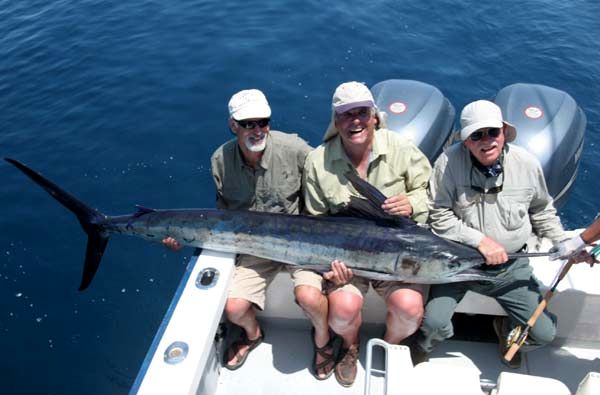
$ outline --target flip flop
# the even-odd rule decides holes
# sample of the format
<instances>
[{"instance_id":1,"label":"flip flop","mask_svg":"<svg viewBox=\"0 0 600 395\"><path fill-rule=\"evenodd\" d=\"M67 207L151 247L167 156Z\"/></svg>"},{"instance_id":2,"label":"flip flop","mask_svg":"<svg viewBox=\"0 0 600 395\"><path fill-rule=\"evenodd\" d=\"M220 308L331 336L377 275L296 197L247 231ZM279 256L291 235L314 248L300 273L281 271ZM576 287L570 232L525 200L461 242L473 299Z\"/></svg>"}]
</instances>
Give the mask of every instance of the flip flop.
<instances>
[{"instance_id":1,"label":"flip flop","mask_svg":"<svg viewBox=\"0 0 600 395\"><path fill-rule=\"evenodd\" d=\"M313 326L311 333L311 338L314 350L312 365L312 374L316 379L320 381L328 379L332 375L334 371L336 361L336 357L334 348L333 343L336 337L331 332L329 333L330 337L326 345L320 348L316 346L314 339L315 331ZM327 367L329 364L332 368L323 376L319 376L320 370ZM319 363L316 363L317 355L321 355L320 356L325 359Z\"/></svg>"},{"instance_id":2,"label":"flip flop","mask_svg":"<svg viewBox=\"0 0 600 395\"><path fill-rule=\"evenodd\" d=\"M240 368L245 362L247 358L251 351L261 344L264 339L265 334L264 330L260 328L261 335L257 339L253 340L249 340L244 329L242 332L239 339L232 343L224 354L223 366L230 370L236 370ZM230 349L235 351L235 357L237 361L235 364L228 364L228 358ZM242 354L240 351L242 346L247 346L249 347L245 354Z\"/></svg>"}]
</instances>

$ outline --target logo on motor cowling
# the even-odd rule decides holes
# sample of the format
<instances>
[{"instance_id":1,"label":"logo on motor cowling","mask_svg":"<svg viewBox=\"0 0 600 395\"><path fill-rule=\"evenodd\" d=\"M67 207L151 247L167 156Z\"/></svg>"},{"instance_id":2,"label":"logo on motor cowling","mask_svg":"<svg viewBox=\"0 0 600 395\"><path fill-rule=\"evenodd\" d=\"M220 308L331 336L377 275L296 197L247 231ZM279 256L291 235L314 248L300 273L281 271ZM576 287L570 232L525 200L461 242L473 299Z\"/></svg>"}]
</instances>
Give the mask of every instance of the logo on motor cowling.
<instances>
[{"instance_id":1,"label":"logo on motor cowling","mask_svg":"<svg viewBox=\"0 0 600 395\"><path fill-rule=\"evenodd\" d=\"M524 111L525 116L531 119L538 119L542 117L543 115L543 110L540 108L536 106L528 106Z\"/></svg>"},{"instance_id":2,"label":"logo on motor cowling","mask_svg":"<svg viewBox=\"0 0 600 395\"><path fill-rule=\"evenodd\" d=\"M399 114L404 113L407 109L407 107L405 103L401 102L394 102L389 105L389 111L394 114Z\"/></svg>"}]
</instances>

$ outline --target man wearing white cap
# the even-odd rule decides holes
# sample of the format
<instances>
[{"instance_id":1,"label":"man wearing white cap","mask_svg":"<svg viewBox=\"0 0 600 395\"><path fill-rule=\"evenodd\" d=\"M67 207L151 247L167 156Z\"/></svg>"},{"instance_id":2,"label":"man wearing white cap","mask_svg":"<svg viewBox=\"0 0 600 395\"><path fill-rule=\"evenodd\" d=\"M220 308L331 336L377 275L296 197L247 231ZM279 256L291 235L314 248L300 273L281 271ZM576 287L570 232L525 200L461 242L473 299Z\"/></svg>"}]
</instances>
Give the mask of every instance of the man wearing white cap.
<instances>
[{"instance_id":1,"label":"man wearing white cap","mask_svg":"<svg viewBox=\"0 0 600 395\"><path fill-rule=\"evenodd\" d=\"M217 192L217 208L224 209L248 210L277 213L299 214L303 204L301 191L303 163L311 147L297 135L270 130L271 109L265 96L259 89L248 89L234 94L229 101L229 127L236 137L219 147L211 158L212 173ZM242 328L241 338L231 344L224 356L224 367L234 370L242 366L250 352L263 341L264 333L257 321L254 308L264 309L266 289L279 271L284 267L291 275L294 283L296 300L311 320L314 327L313 340L316 350L313 362L314 375L318 379L328 378L334 368L333 351L327 323L327 299L322 293L322 276L318 273L247 255L238 255L233 281L230 287L225 312L228 319ZM176 242L172 239L165 241L170 247L176 247Z\"/></svg>"},{"instance_id":2,"label":"man wearing white cap","mask_svg":"<svg viewBox=\"0 0 600 395\"><path fill-rule=\"evenodd\" d=\"M523 148L510 144L516 137L516 128L503 120L501 110L494 102L479 100L469 104L462 110L460 136L463 143L450 146L436 161L430 183L429 222L434 232L440 236L477 248L486 259L485 270L499 282L466 282L431 286L424 319L417 341L415 356L424 359L437 343L453 336L451 318L457 305L468 290L494 297L507 312L508 319L498 317L493 321L500 343L499 351L503 356L507 348L507 335L516 324L525 324L535 310L541 298L538 286L527 258L509 260L507 253L526 252L526 243L532 231L542 237L547 237L557 242L566 238L565 234L547 189L541 166L535 157ZM521 349L527 351L551 342L555 336L556 326L554 318L547 313L541 316L530 332L529 344ZM516 355L508 366L519 367L520 355Z\"/></svg>"},{"instance_id":3,"label":"man wearing white cap","mask_svg":"<svg viewBox=\"0 0 600 395\"><path fill-rule=\"evenodd\" d=\"M372 94L364 84L357 82L346 82L337 87L332 99L332 118L324 138L325 142L308 155L305 165L304 184L306 211L313 215L324 215L335 214L343 210L351 195L359 196L344 175L350 170L382 191L388 198L381 208L388 214L409 217L423 223L427 217L427 201L426 188L432 167L422 152L410 141L384 127L384 114L378 112ZM387 310L385 340L396 345L418 329L423 313L423 295L425 288L421 285L384 281L373 281L360 277L354 277L351 270L343 262L335 260L332 264L332 271L324 274L325 278L333 282L334 287L329 291L329 326L343 338L341 357L335 369L336 380L344 386L351 386L356 378L361 313L364 295L371 283L378 294L386 300Z\"/></svg>"}]
</instances>

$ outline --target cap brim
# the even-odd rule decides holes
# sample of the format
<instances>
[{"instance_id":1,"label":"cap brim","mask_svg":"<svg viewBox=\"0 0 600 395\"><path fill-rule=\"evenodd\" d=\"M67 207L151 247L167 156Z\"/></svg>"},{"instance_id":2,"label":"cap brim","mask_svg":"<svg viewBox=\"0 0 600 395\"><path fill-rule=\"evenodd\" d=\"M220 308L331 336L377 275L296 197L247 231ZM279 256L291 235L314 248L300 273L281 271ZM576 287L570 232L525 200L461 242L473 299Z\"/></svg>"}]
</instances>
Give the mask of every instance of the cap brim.
<instances>
[{"instance_id":1,"label":"cap brim","mask_svg":"<svg viewBox=\"0 0 600 395\"><path fill-rule=\"evenodd\" d=\"M505 121L503 121L504 126L505 142L511 142L515 140L516 138L517 133L516 128L515 126Z\"/></svg>"},{"instance_id":2,"label":"cap brim","mask_svg":"<svg viewBox=\"0 0 600 395\"><path fill-rule=\"evenodd\" d=\"M266 106L262 106L248 109L242 109L232 114L232 118L236 120L241 120L259 118L271 118L271 109Z\"/></svg>"}]
</instances>

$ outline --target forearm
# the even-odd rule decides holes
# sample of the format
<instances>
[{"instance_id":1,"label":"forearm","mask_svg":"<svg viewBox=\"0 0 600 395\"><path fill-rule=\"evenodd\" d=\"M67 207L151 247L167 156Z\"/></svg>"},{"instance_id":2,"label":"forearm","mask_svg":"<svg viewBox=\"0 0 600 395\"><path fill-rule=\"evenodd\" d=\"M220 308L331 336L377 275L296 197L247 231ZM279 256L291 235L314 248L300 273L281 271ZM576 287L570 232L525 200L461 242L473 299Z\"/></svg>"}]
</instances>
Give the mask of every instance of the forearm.
<instances>
[{"instance_id":1,"label":"forearm","mask_svg":"<svg viewBox=\"0 0 600 395\"><path fill-rule=\"evenodd\" d=\"M582 239L586 244L590 244L600 239L600 218L599 218L591 225L580 235Z\"/></svg>"},{"instance_id":2,"label":"forearm","mask_svg":"<svg viewBox=\"0 0 600 395\"><path fill-rule=\"evenodd\" d=\"M442 237L476 248L478 248L481 242L486 237L483 233L471 227L470 227L457 217L451 209L447 208L431 208L429 212L429 218L428 222L436 234Z\"/></svg>"}]
</instances>

